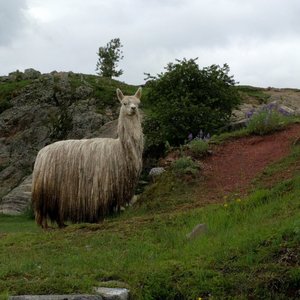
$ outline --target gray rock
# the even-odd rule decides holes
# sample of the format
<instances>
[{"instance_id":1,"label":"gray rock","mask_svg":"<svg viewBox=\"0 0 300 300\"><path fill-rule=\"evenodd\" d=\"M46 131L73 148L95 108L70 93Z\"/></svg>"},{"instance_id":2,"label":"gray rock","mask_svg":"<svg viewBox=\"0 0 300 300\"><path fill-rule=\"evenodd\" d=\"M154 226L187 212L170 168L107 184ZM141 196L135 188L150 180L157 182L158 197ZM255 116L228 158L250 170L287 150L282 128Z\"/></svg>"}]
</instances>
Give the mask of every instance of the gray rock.
<instances>
[{"instance_id":1,"label":"gray rock","mask_svg":"<svg viewBox=\"0 0 300 300\"><path fill-rule=\"evenodd\" d=\"M207 231L207 225L205 224L197 224L190 233L186 235L187 239L192 240L190 239L194 239L206 233Z\"/></svg>"},{"instance_id":2,"label":"gray rock","mask_svg":"<svg viewBox=\"0 0 300 300\"><path fill-rule=\"evenodd\" d=\"M27 79L36 79L40 77L41 75L42 74L38 71L32 68L27 68L29 69L25 69L24 74L24 78Z\"/></svg>"},{"instance_id":3,"label":"gray rock","mask_svg":"<svg viewBox=\"0 0 300 300\"><path fill-rule=\"evenodd\" d=\"M295 115L295 110L289 107L284 105L280 105L277 110L284 115L292 116Z\"/></svg>"},{"instance_id":4,"label":"gray rock","mask_svg":"<svg viewBox=\"0 0 300 300\"><path fill-rule=\"evenodd\" d=\"M151 169L149 173L149 176L156 177L154 176L158 176L165 172L165 169L162 167L155 167Z\"/></svg>"},{"instance_id":5,"label":"gray rock","mask_svg":"<svg viewBox=\"0 0 300 300\"><path fill-rule=\"evenodd\" d=\"M30 204L31 200L31 191L32 181L32 177L31 175L27 177L26 178L23 182L2 198L2 201L0 205L0 213L11 215L16 215L22 213L27 209Z\"/></svg>"},{"instance_id":6,"label":"gray rock","mask_svg":"<svg viewBox=\"0 0 300 300\"><path fill-rule=\"evenodd\" d=\"M90 295L86 294L80 295L29 295L13 296L9 297L9 300L128 300L129 298L129 290L124 288L113 288L97 287L99 288L95 288L95 293L97 293L97 295Z\"/></svg>"},{"instance_id":7,"label":"gray rock","mask_svg":"<svg viewBox=\"0 0 300 300\"><path fill-rule=\"evenodd\" d=\"M75 93L75 97L78 99L85 99L91 95L93 91L93 89L89 86L80 86L76 88Z\"/></svg>"},{"instance_id":8,"label":"gray rock","mask_svg":"<svg viewBox=\"0 0 300 300\"><path fill-rule=\"evenodd\" d=\"M104 300L128 300L129 298L129 290L124 288L111 288L103 287L94 288L96 293L101 295Z\"/></svg>"},{"instance_id":9,"label":"gray rock","mask_svg":"<svg viewBox=\"0 0 300 300\"><path fill-rule=\"evenodd\" d=\"M9 297L9 300L103 300L103 298L99 295L24 295L22 296L13 296Z\"/></svg>"}]
</instances>

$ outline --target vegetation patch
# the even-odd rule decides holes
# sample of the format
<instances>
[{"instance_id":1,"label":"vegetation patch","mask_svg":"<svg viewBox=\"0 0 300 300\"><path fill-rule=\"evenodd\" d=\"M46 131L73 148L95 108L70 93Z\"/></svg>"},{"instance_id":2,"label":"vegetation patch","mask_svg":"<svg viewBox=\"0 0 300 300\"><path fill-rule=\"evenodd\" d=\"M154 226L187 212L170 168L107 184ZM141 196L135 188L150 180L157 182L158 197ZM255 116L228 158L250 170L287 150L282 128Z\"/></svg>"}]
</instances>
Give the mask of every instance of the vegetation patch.
<instances>
[{"instance_id":1,"label":"vegetation patch","mask_svg":"<svg viewBox=\"0 0 300 300\"><path fill-rule=\"evenodd\" d=\"M259 104L263 104L267 103L267 102L270 97L270 95L269 95L264 92L266 90L262 88L260 88L249 86L238 86L236 87L240 94L244 102L246 102L246 103L253 99L255 99L258 103Z\"/></svg>"},{"instance_id":2,"label":"vegetation patch","mask_svg":"<svg viewBox=\"0 0 300 300\"><path fill-rule=\"evenodd\" d=\"M253 115L249 121L247 125L247 131L251 134L263 135L271 133L282 128L283 124L283 118L280 114L280 113L274 110L263 110L258 113Z\"/></svg>"},{"instance_id":3,"label":"vegetation patch","mask_svg":"<svg viewBox=\"0 0 300 300\"><path fill-rule=\"evenodd\" d=\"M207 141L200 139L195 139L188 143L188 148L193 156L193 157L198 158L204 157L208 153L209 147L208 141Z\"/></svg>"},{"instance_id":4,"label":"vegetation patch","mask_svg":"<svg viewBox=\"0 0 300 300\"><path fill-rule=\"evenodd\" d=\"M20 81L16 81L0 83L0 114L5 110L13 106L10 102L10 99L16 96L20 90L31 83L32 83L32 80L22 80Z\"/></svg>"}]
</instances>

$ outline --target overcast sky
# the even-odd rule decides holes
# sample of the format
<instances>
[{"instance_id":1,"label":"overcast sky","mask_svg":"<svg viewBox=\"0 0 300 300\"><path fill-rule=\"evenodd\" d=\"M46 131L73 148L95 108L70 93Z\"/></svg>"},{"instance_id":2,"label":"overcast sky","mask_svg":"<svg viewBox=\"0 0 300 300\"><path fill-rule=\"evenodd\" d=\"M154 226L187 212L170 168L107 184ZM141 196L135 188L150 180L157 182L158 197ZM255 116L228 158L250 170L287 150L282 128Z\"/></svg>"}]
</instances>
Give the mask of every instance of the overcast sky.
<instances>
[{"instance_id":1,"label":"overcast sky","mask_svg":"<svg viewBox=\"0 0 300 300\"><path fill-rule=\"evenodd\" d=\"M300 88L300 0L84 0L0 0L0 75L5 75L17 69L22 71L27 68L34 68L44 73L54 71L71 71L89 74L95 74L98 47L106 45L112 38L120 37L124 58L119 65L125 72L119 79L131 84L144 84L144 72L154 75L163 71L168 62L173 62L177 59L198 57L200 68L214 64L222 65L228 63L235 80L243 84L265 87L291 87Z\"/></svg>"}]
</instances>

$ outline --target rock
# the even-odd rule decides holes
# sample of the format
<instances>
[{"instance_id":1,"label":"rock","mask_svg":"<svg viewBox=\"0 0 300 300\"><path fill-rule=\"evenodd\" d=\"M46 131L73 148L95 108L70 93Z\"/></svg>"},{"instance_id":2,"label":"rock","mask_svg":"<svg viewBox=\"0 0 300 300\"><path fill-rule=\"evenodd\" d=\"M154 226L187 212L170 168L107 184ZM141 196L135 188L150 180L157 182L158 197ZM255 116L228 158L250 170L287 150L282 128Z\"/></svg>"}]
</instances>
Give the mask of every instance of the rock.
<instances>
[{"instance_id":1,"label":"rock","mask_svg":"<svg viewBox=\"0 0 300 300\"><path fill-rule=\"evenodd\" d=\"M161 175L164 171L165 173L165 169L162 167L155 167L151 169L149 173L150 176L156 176Z\"/></svg>"},{"instance_id":2,"label":"rock","mask_svg":"<svg viewBox=\"0 0 300 300\"><path fill-rule=\"evenodd\" d=\"M5 196L2 199L2 201L0 205L0 213L11 215L14 215L22 213L27 209L31 201L31 192L32 180L32 176L30 175L18 186L15 188Z\"/></svg>"},{"instance_id":3,"label":"rock","mask_svg":"<svg viewBox=\"0 0 300 300\"><path fill-rule=\"evenodd\" d=\"M225 131L232 131L241 129L247 126L247 125L249 121L249 119L243 119L235 122L233 122L224 128Z\"/></svg>"},{"instance_id":4,"label":"rock","mask_svg":"<svg viewBox=\"0 0 300 300\"><path fill-rule=\"evenodd\" d=\"M28 295L12 296L7 299L12 300L128 300L129 298L129 290L124 288L115 288L97 287L99 288L95 288L95 293L97 293L97 295L90 295L86 294L80 295Z\"/></svg>"},{"instance_id":5,"label":"rock","mask_svg":"<svg viewBox=\"0 0 300 300\"><path fill-rule=\"evenodd\" d=\"M129 203L129 206L133 206L136 202L137 204L137 202L139 198L139 196L138 195L134 195Z\"/></svg>"},{"instance_id":6,"label":"rock","mask_svg":"<svg viewBox=\"0 0 300 300\"><path fill-rule=\"evenodd\" d=\"M24 79L36 79L40 77L41 75L42 74L38 71L32 68L27 68L29 69L25 69L24 74Z\"/></svg>"},{"instance_id":7,"label":"rock","mask_svg":"<svg viewBox=\"0 0 300 300\"><path fill-rule=\"evenodd\" d=\"M280 105L278 108L278 112L279 112L284 115L287 116L291 116L295 115L295 110L291 108L284 105Z\"/></svg>"},{"instance_id":8,"label":"rock","mask_svg":"<svg viewBox=\"0 0 300 300\"><path fill-rule=\"evenodd\" d=\"M17 70L13 72L10 72L8 75L10 79L10 80L14 81L23 80L24 78L24 73L19 71L20 70Z\"/></svg>"},{"instance_id":9,"label":"rock","mask_svg":"<svg viewBox=\"0 0 300 300\"><path fill-rule=\"evenodd\" d=\"M245 119L247 115L248 112L256 109L257 107L257 106L250 104L244 103L240 105L238 109L234 110L233 109L231 120L234 123L238 122Z\"/></svg>"},{"instance_id":10,"label":"rock","mask_svg":"<svg viewBox=\"0 0 300 300\"><path fill-rule=\"evenodd\" d=\"M129 290L124 288L113 288L101 287L97 287L99 288L95 288L95 292L99 294L100 294L103 299L104 300L128 300L129 298Z\"/></svg>"},{"instance_id":11,"label":"rock","mask_svg":"<svg viewBox=\"0 0 300 300\"><path fill-rule=\"evenodd\" d=\"M91 95L93 91L93 89L91 87L87 86L80 86L76 88L75 93L75 97L78 99L85 99Z\"/></svg>"},{"instance_id":12,"label":"rock","mask_svg":"<svg viewBox=\"0 0 300 300\"><path fill-rule=\"evenodd\" d=\"M37 296L31 295L24 295L22 296L13 296L9 297L9 300L105 300L99 295L35 295Z\"/></svg>"},{"instance_id":13,"label":"rock","mask_svg":"<svg viewBox=\"0 0 300 300\"><path fill-rule=\"evenodd\" d=\"M199 237L201 235L205 234L207 231L207 225L205 224L199 224L197 225L196 225L190 233L186 235L187 239L191 240L192 239Z\"/></svg>"},{"instance_id":14,"label":"rock","mask_svg":"<svg viewBox=\"0 0 300 300\"><path fill-rule=\"evenodd\" d=\"M113 138L117 138L117 130L118 120L114 120L105 124L100 128L99 133L99 137L101 137L106 138L104 137Z\"/></svg>"},{"instance_id":15,"label":"rock","mask_svg":"<svg viewBox=\"0 0 300 300\"><path fill-rule=\"evenodd\" d=\"M8 76L0 76L0 80L1 82L5 82L10 81L10 77Z\"/></svg>"}]
</instances>

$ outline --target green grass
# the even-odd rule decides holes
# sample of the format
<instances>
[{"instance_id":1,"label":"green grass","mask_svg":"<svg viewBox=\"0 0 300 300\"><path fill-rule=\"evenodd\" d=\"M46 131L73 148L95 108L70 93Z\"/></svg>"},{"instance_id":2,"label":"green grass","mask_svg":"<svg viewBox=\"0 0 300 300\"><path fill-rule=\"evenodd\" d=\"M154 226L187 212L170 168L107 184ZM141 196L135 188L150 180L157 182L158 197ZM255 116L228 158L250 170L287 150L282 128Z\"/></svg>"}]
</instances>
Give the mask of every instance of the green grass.
<instances>
[{"instance_id":1,"label":"green grass","mask_svg":"<svg viewBox=\"0 0 300 300\"><path fill-rule=\"evenodd\" d=\"M269 110L267 111L262 111L256 114L251 117L248 124L247 125L247 130L250 134L263 135L269 134L282 128L284 124L284 120L283 122L284 117L278 112L274 110Z\"/></svg>"},{"instance_id":2,"label":"green grass","mask_svg":"<svg viewBox=\"0 0 300 300\"><path fill-rule=\"evenodd\" d=\"M195 139L193 140L187 144L187 146L190 150L193 156L196 157L200 158L204 156L208 153L209 147L209 146L208 142L201 139Z\"/></svg>"},{"instance_id":3,"label":"green grass","mask_svg":"<svg viewBox=\"0 0 300 300\"><path fill-rule=\"evenodd\" d=\"M151 209L144 209L140 216L130 212L119 218L112 218L99 225L80 224L70 226L64 230L50 230L45 232L37 228L33 222L23 217L0 217L1 230L0 249L0 290L12 294L92 293L92 288L104 282L113 280L126 283L136 299L196 299L200 297L207 298L210 294L216 299L247 299L251 296L255 299L286 299L288 293L294 294L299 287L300 280L299 261L300 222L300 175L292 179L284 182L269 190L260 189L240 201L233 200L226 205L213 205L192 210L158 214ZM208 227L208 233L192 241L186 240L186 236L197 223L205 223Z\"/></svg>"},{"instance_id":4,"label":"green grass","mask_svg":"<svg viewBox=\"0 0 300 300\"><path fill-rule=\"evenodd\" d=\"M24 87L32 82L32 80L24 80L20 81L6 82L0 83L0 113L9 108L12 107L12 103L11 105L10 100L13 96L17 95L18 91Z\"/></svg>"},{"instance_id":5,"label":"green grass","mask_svg":"<svg viewBox=\"0 0 300 300\"><path fill-rule=\"evenodd\" d=\"M273 132L279 130L283 129L290 125L295 124L300 124L300 116L280 116L280 118L276 118L275 122L268 127L264 126L263 121L265 116L258 116L259 120L258 121L254 119L252 126L243 128L229 132L224 132L219 134L213 135L209 141L209 144L221 144L226 141L248 136L255 134L260 135L268 134Z\"/></svg>"},{"instance_id":6,"label":"green grass","mask_svg":"<svg viewBox=\"0 0 300 300\"><path fill-rule=\"evenodd\" d=\"M233 196L223 205L212 205L200 208L195 205L194 183L184 181L170 172L165 172L158 181L146 188L137 205L126 210L123 214L109 218L100 224L79 224L71 225L62 231L57 229L44 231L37 227L34 221L25 216L12 217L0 215L0 299L6 299L8 295L29 294L53 294L92 293L95 286L110 286L129 287L134 299L211 299L295 299L299 296L300 282L300 175L298 166L300 162L300 146L295 144L289 156L270 166L257 178L255 190L248 197L237 199ZM293 168L290 178L272 186L264 187L262 182ZM186 235L199 223L206 224L208 229L207 233L193 240L187 240ZM189 209L182 207L186 204L191 205Z\"/></svg>"},{"instance_id":7,"label":"green grass","mask_svg":"<svg viewBox=\"0 0 300 300\"><path fill-rule=\"evenodd\" d=\"M236 88L240 93L243 99L247 102L247 97L253 98L259 102L259 104L267 103L267 101L270 97L271 96L265 93L264 94L264 89L250 86L237 86Z\"/></svg>"}]
</instances>

